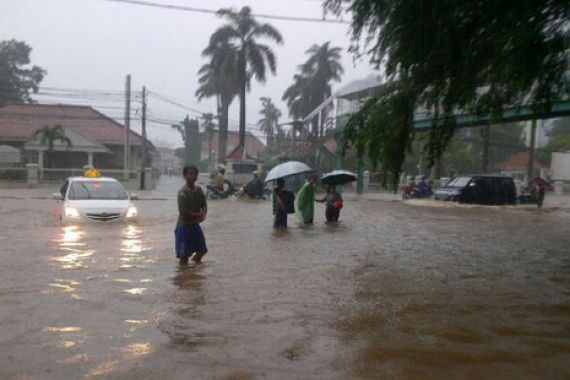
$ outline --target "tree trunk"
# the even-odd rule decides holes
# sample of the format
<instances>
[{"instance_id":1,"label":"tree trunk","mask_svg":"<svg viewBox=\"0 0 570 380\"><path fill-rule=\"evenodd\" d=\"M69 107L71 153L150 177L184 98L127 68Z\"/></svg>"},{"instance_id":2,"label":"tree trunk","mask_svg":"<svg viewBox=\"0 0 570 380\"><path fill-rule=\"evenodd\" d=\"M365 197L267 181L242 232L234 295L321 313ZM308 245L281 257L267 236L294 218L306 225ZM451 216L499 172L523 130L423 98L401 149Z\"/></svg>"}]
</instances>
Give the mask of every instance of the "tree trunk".
<instances>
[{"instance_id":1,"label":"tree trunk","mask_svg":"<svg viewBox=\"0 0 570 380\"><path fill-rule=\"evenodd\" d=\"M211 172L213 168L212 167L212 145L213 129L213 125L211 125L209 126L208 135L208 171Z\"/></svg>"},{"instance_id":2,"label":"tree trunk","mask_svg":"<svg viewBox=\"0 0 570 380\"><path fill-rule=\"evenodd\" d=\"M221 114L220 125L218 135L218 160L221 161L225 158L226 154L227 145L228 127L229 101L222 96L221 105Z\"/></svg>"},{"instance_id":3,"label":"tree trunk","mask_svg":"<svg viewBox=\"0 0 570 380\"><path fill-rule=\"evenodd\" d=\"M240 73L239 83L240 87L239 95L240 103L240 108L239 131L239 144L245 153L245 142L246 120L246 73L245 52L240 52L240 63L239 67Z\"/></svg>"}]
</instances>

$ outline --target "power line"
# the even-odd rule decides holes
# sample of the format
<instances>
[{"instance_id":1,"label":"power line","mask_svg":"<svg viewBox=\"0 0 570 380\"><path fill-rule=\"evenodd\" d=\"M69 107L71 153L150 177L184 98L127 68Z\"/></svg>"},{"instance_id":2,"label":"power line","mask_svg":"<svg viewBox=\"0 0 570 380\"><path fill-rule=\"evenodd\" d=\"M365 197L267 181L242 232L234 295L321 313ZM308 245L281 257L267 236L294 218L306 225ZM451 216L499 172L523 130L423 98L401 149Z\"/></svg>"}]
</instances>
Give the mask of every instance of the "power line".
<instances>
[{"instance_id":1,"label":"power line","mask_svg":"<svg viewBox=\"0 0 570 380\"><path fill-rule=\"evenodd\" d=\"M154 7L180 11L203 13L210 14L217 14L217 10L192 7L169 4L162 4L149 1L135 0L103 0L108 1L133 5L142 6ZM337 24L350 24L350 22L332 19L323 19L307 17L274 15L266 14L253 14L254 17L279 20L301 22L315 22Z\"/></svg>"},{"instance_id":2,"label":"power line","mask_svg":"<svg viewBox=\"0 0 570 380\"><path fill-rule=\"evenodd\" d=\"M147 91L148 95L154 97L154 98L179 107L188 111L201 115L204 113L210 113L212 112L207 112L193 108L177 102L166 97L153 91ZM111 1L113 0L109 0L107 1Z\"/></svg>"}]
</instances>

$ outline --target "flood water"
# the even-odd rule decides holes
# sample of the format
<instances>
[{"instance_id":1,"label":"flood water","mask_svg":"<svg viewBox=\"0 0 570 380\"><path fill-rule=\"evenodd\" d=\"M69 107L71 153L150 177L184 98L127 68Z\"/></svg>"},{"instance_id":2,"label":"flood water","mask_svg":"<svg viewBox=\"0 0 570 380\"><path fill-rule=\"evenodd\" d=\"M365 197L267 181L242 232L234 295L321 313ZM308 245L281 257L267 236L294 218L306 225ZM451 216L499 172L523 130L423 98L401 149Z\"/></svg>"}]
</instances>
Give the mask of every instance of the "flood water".
<instances>
[{"instance_id":1,"label":"flood water","mask_svg":"<svg viewBox=\"0 0 570 380\"><path fill-rule=\"evenodd\" d=\"M288 232L272 230L270 201L210 200L208 219L203 225L209 251L200 267L180 270L174 255L173 231L177 215L175 196L181 180L165 178L156 191L140 194L138 223L129 224L110 223L62 226L50 212L55 201L34 196L25 189L0 200L0 378L23 379L111 378L116 379L249 379L570 378L570 208L472 207L429 202L394 202L379 197L347 195L339 226L324 225L324 206L316 205L317 224L301 228L290 215Z\"/></svg>"}]
</instances>

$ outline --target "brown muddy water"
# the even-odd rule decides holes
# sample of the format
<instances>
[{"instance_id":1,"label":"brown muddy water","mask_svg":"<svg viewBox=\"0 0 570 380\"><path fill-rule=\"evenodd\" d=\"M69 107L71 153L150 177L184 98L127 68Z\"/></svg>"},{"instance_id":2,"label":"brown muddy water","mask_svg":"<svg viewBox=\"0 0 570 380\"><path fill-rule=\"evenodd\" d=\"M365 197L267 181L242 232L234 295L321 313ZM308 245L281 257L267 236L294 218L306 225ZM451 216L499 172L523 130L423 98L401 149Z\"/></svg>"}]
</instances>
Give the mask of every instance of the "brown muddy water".
<instances>
[{"instance_id":1,"label":"brown muddy water","mask_svg":"<svg viewBox=\"0 0 570 380\"><path fill-rule=\"evenodd\" d=\"M157 191L142 194L139 202L140 220L132 224L60 225L50 212L55 201L31 197L26 189L0 201L0 379L64 379L87 378L137 379L348 379L570 378L570 209L550 207L541 210L530 207L471 207L429 202L393 202L381 197L347 195L339 226L325 225L322 205L315 206L319 221L312 227L300 227L290 216L288 232L272 231L270 201L222 200L209 202L209 217L203 225L210 251L199 268L180 270L173 251L173 231L176 218L175 196L180 180L164 180Z\"/></svg>"}]
</instances>

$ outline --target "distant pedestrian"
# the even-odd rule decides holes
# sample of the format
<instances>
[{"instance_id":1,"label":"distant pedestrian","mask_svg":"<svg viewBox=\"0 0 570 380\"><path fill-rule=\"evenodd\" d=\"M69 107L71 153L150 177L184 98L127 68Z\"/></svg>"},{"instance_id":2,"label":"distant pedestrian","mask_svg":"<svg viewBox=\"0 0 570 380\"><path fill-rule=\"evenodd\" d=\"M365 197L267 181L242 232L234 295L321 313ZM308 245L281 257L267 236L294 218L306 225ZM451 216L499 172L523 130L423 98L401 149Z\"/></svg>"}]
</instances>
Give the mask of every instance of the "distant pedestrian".
<instances>
[{"instance_id":1,"label":"distant pedestrian","mask_svg":"<svg viewBox=\"0 0 570 380\"><path fill-rule=\"evenodd\" d=\"M175 243L176 255L179 259L181 266L187 266L191 258L193 266L200 262L202 258L207 252L206 241L200 225L205 219L207 214L207 207L206 198L201 188L195 184L199 171L197 167L193 165L188 165L183 168L183 173L186 183L179 191L177 195L179 215L175 231Z\"/></svg>"},{"instance_id":2,"label":"distant pedestrian","mask_svg":"<svg viewBox=\"0 0 570 380\"><path fill-rule=\"evenodd\" d=\"M341 194L336 192L336 185L330 185L325 196L321 199L316 201L320 202L325 203L326 208L325 215L326 219L326 223L334 223L338 222L340 211L343 206L343 200Z\"/></svg>"},{"instance_id":3,"label":"distant pedestrian","mask_svg":"<svg viewBox=\"0 0 570 380\"><path fill-rule=\"evenodd\" d=\"M286 192L288 192L284 189L285 185L285 182L283 178L279 178L281 179L277 179L277 186L273 190L273 206L274 224L274 228L287 228L287 206L286 201L287 196Z\"/></svg>"},{"instance_id":4,"label":"distant pedestrian","mask_svg":"<svg viewBox=\"0 0 570 380\"><path fill-rule=\"evenodd\" d=\"M315 199L314 195L316 179L316 175L310 175L307 180L303 186L300 190L297 196L297 206L299 219L305 224L312 224L314 219L314 205Z\"/></svg>"}]
</instances>

